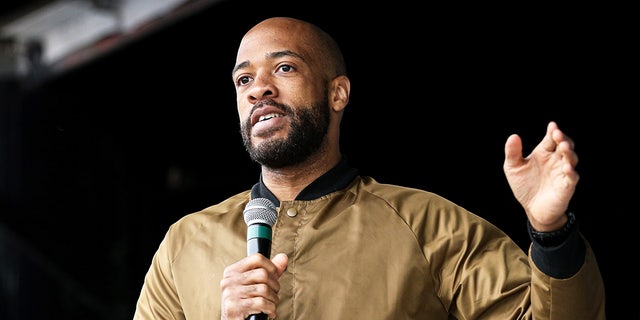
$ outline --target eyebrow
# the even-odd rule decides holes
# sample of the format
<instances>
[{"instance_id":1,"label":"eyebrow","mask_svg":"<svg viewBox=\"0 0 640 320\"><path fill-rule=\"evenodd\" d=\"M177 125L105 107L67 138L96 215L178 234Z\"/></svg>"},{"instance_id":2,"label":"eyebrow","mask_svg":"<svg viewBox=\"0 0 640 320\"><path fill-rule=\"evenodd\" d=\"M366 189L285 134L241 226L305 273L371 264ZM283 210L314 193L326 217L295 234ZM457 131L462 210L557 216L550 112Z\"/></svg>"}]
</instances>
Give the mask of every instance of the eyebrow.
<instances>
[{"instance_id":1,"label":"eyebrow","mask_svg":"<svg viewBox=\"0 0 640 320\"><path fill-rule=\"evenodd\" d=\"M268 53L266 54L266 58L269 59L273 59L288 56L294 57L301 60L305 60L302 56L292 51L288 50L282 50L284 51L279 51ZM245 60L234 67L232 71L232 76L239 70L247 67L251 64L249 60Z\"/></svg>"}]
</instances>

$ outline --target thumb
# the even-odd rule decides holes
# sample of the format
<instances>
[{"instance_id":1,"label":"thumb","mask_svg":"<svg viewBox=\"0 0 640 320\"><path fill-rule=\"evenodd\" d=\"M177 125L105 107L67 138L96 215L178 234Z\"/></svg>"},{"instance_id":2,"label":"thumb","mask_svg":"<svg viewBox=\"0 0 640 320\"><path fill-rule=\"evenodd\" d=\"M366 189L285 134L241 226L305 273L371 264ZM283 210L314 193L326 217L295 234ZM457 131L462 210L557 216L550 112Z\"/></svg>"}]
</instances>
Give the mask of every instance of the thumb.
<instances>
[{"instance_id":1,"label":"thumb","mask_svg":"<svg viewBox=\"0 0 640 320\"><path fill-rule=\"evenodd\" d=\"M515 166L521 161L522 157L522 142L520 137L516 134L511 134L513 135L509 136L505 144L505 164L504 162L505 169Z\"/></svg>"},{"instance_id":2,"label":"thumb","mask_svg":"<svg viewBox=\"0 0 640 320\"><path fill-rule=\"evenodd\" d=\"M272 261L276 267L278 272L278 276L282 275L286 269L288 265L288 257L287 255L283 253L279 253L272 258Z\"/></svg>"}]
</instances>

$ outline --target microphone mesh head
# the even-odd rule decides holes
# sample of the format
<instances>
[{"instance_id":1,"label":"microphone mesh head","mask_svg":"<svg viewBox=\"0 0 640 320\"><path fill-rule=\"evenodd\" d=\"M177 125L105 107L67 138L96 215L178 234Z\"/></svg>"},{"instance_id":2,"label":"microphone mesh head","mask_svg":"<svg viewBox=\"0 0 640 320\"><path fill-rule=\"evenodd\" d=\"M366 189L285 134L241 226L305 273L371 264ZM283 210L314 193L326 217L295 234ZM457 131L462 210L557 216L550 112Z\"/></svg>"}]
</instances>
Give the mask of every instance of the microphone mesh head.
<instances>
[{"instance_id":1,"label":"microphone mesh head","mask_svg":"<svg viewBox=\"0 0 640 320\"><path fill-rule=\"evenodd\" d=\"M249 201L246 206L243 213L245 222L248 226L252 224L259 223L268 224L266 225L273 226L277 219L277 213L275 205L269 200L265 198L257 198Z\"/></svg>"}]
</instances>

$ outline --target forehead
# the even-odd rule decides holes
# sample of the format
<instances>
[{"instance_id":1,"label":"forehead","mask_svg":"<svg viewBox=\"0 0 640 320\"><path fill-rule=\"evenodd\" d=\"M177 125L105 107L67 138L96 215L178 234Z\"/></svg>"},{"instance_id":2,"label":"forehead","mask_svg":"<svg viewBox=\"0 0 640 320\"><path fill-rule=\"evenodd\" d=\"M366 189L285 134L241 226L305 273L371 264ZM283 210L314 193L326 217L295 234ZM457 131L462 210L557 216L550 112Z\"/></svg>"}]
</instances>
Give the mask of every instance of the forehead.
<instances>
[{"instance_id":1,"label":"forehead","mask_svg":"<svg viewBox=\"0 0 640 320\"><path fill-rule=\"evenodd\" d=\"M236 63L241 63L247 61L251 62L256 60L266 58L270 53L290 51L295 53L306 60L313 51L307 30L303 27L291 25L291 26L268 27L254 28L243 37L237 54Z\"/></svg>"}]
</instances>

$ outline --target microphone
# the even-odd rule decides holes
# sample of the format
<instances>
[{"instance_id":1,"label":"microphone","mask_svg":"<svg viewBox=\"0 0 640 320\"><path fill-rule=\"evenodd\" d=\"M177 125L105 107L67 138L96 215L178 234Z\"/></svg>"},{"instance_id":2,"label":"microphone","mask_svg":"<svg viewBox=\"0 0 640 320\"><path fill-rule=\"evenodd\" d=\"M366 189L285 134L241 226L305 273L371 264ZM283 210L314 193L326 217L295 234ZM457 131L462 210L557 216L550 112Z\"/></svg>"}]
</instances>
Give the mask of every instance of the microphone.
<instances>
[{"instance_id":1,"label":"microphone","mask_svg":"<svg viewBox=\"0 0 640 320\"><path fill-rule=\"evenodd\" d=\"M275 205L269 200L265 198L257 198L249 201L243 211L244 219L248 227L247 232L247 256L257 253L259 253L268 258L270 258L271 251L272 227L275 223L277 219L277 213ZM268 316L264 313L250 315L246 320L268 320Z\"/></svg>"}]
</instances>

